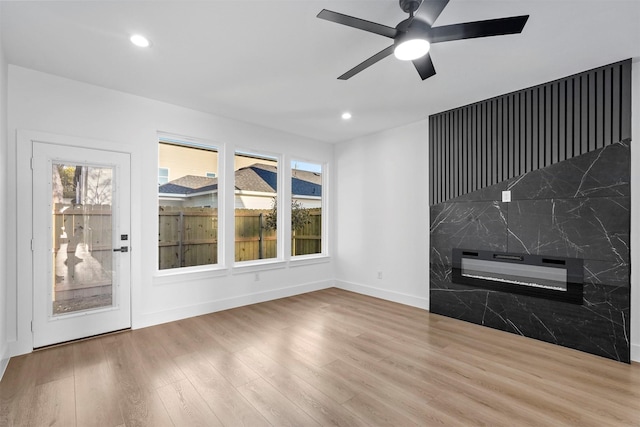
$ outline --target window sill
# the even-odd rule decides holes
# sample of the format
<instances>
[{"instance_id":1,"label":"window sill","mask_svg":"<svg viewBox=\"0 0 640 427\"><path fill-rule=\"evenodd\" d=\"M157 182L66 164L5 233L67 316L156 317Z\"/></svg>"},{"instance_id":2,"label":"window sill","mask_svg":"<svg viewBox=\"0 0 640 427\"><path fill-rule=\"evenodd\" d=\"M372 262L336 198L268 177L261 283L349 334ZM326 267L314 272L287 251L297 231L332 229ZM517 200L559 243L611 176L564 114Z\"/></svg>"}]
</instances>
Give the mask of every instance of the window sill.
<instances>
[{"instance_id":1,"label":"window sill","mask_svg":"<svg viewBox=\"0 0 640 427\"><path fill-rule=\"evenodd\" d=\"M327 263L331 262L331 257L327 255L319 254L314 254L312 255L302 255L291 258L289 262L290 267L295 267Z\"/></svg>"},{"instance_id":2,"label":"window sill","mask_svg":"<svg viewBox=\"0 0 640 427\"><path fill-rule=\"evenodd\" d=\"M272 260L267 260L245 261L240 262L235 264L232 270L232 274L242 274L251 273L268 270L284 269L287 265L286 262L279 259Z\"/></svg>"},{"instance_id":3,"label":"window sill","mask_svg":"<svg viewBox=\"0 0 640 427\"><path fill-rule=\"evenodd\" d=\"M216 266L214 267L188 267L157 271L152 280L154 286L157 286L173 284L178 280L182 283L186 281L193 281L206 279L216 277L220 277L228 275L230 269L222 267Z\"/></svg>"}]
</instances>

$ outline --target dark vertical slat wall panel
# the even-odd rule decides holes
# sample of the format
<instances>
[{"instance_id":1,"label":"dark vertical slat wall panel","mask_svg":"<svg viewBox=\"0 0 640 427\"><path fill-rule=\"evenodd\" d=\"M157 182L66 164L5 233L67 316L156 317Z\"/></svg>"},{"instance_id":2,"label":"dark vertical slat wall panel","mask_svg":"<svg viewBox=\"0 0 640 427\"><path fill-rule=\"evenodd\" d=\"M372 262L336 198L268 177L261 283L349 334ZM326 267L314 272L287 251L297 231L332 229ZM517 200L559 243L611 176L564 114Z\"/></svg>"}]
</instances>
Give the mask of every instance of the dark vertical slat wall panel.
<instances>
[{"instance_id":1,"label":"dark vertical slat wall panel","mask_svg":"<svg viewBox=\"0 0 640 427\"><path fill-rule=\"evenodd\" d=\"M429 117L430 161L430 204L436 204L517 176L588 152L616 142L631 140L631 59L555 81L434 115Z\"/></svg>"},{"instance_id":2,"label":"dark vertical slat wall panel","mask_svg":"<svg viewBox=\"0 0 640 427\"><path fill-rule=\"evenodd\" d=\"M520 164L519 153L520 142L519 123L519 94L512 94L510 98L509 121L510 125L509 130L509 135L504 143L510 147L510 153L508 161L509 165L509 170L507 176L515 176L519 175L519 168Z\"/></svg>"},{"instance_id":3,"label":"dark vertical slat wall panel","mask_svg":"<svg viewBox=\"0 0 640 427\"><path fill-rule=\"evenodd\" d=\"M557 83L558 106L558 112L556 122L557 139L556 142L558 153L558 157L557 161L562 161L567 159L566 129L566 81L561 81Z\"/></svg>"},{"instance_id":4,"label":"dark vertical slat wall panel","mask_svg":"<svg viewBox=\"0 0 640 427\"><path fill-rule=\"evenodd\" d=\"M552 84L544 86L545 99L543 107L544 113L544 121L542 125L541 133L544 132L544 157L541 156L539 167L545 167L542 165L552 164L552 154L553 150L552 143L552 115L553 111L552 106Z\"/></svg>"},{"instance_id":5,"label":"dark vertical slat wall panel","mask_svg":"<svg viewBox=\"0 0 640 427\"><path fill-rule=\"evenodd\" d=\"M503 157L502 166L502 174L499 181L503 181L513 174L513 166L514 162L511 157L512 153L510 146L509 141L514 141L512 130L513 122L512 107L511 109L512 96L508 96L503 99L502 130L502 141L501 141Z\"/></svg>"},{"instance_id":6,"label":"dark vertical slat wall panel","mask_svg":"<svg viewBox=\"0 0 640 427\"><path fill-rule=\"evenodd\" d=\"M621 104L621 70L618 68L612 68L612 118L611 122L612 128L612 142L621 141L621 123L620 114L622 105Z\"/></svg>"},{"instance_id":7,"label":"dark vertical slat wall panel","mask_svg":"<svg viewBox=\"0 0 640 427\"><path fill-rule=\"evenodd\" d=\"M581 116L580 120L581 126L581 134L580 140L581 148L581 152L589 152L589 94L588 77L589 76L585 75L581 77Z\"/></svg>"},{"instance_id":8,"label":"dark vertical slat wall panel","mask_svg":"<svg viewBox=\"0 0 640 427\"><path fill-rule=\"evenodd\" d=\"M560 109L560 100L559 95L560 87L560 83L556 82L551 87L551 163L558 163L560 156L560 146L558 143L560 135L559 133Z\"/></svg>"},{"instance_id":9,"label":"dark vertical slat wall panel","mask_svg":"<svg viewBox=\"0 0 640 427\"><path fill-rule=\"evenodd\" d=\"M478 185L481 189L487 186L487 176L486 172L487 164L487 148L485 142L484 131L485 116L484 112L488 106L485 104L480 104L477 111L478 115L476 118L476 124L478 127L478 147L480 150L480 157L477 158L481 161L478 165Z\"/></svg>"},{"instance_id":10,"label":"dark vertical slat wall panel","mask_svg":"<svg viewBox=\"0 0 640 427\"><path fill-rule=\"evenodd\" d=\"M455 110L455 117L454 121L455 127L455 143L457 147L458 158L463 158L465 155L463 148L461 132L461 125L462 121L461 116L461 109ZM462 189L463 179L463 166L462 162L456 161L456 194L464 194Z\"/></svg>"},{"instance_id":11,"label":"dark vertical slat wall panel","mask_svg":"<svg viewBox=\"0 0 640 427\"><path fill-rule=\"evenodd\" d=\"M526 144L526 136L527 138L526 129L527 129L526 124L527 123L526 116L526 95L524 92L518 94L520 101L520 106L519 104L520 112L519 122L520 136L520 146L519 153L520 163L519 174L522 174L526 172L527 155Z\"/></svg>"},{"instance_id":12,"label":"dark vertical slat wall panel","mask_svg":"<svg viewBox=\"0 0 640 427\"><path fill-rule=\"evenodd\" d=\"M564 123L565 127L565 132L566 140L565 138L566 152L566 159L573 157L573 143L574 137L573 133L574 129L573 120L573 103L572 101L574 97L573 92L573 79L565 81L566 88L565 107L566 114Z\"/></svg>"},{"instance_id":13,"label":"dark vertical slat wall panel","mask_svg":"<svg viewBox=\"0 0 640 427\"><path fill-rule=\"evenodd\" d=\"M604 96L604 70L601 70L596 73L596 98L595 102L596 112L595 131L596 137L596 148L600 148L604 147L604 105L605 101Z\"/></svg>"},{"instance_id":14,"label":"dark vertical slat wall panel","mask_svg":"<svg viewBox=\"0 0 640 427\"><path fill-rule=\"evenodd\" d=\"M573 79L574 83L573 85L574 91L574 101L573 105L574 113L574 155L577 155L582 152L582 145L581 141L582 129L581 119L582 121L581 102L581 77L577 77Z\"/></svg>"},{"instance_id":15,"label":"dark vertical slat wall panel","mask_svg":"<svg viewBox=\"0 0 640 427\"><path fill-rule=\"evenodd\" d=\"M532 100L531 104L532 110L532 117L531 119L533 132L532 135L532 170L538 169L538 161L540 150L540 140L542 139L539 134L539 129L542 119L541 117L539 121L539 114L540 104L543 103L543 100L539 100L539 91L537 87L536 89L532 90Z\"/></svg>"},{"instance_id":16,"label":"dark vertical slat wall panel","mask_svg":"<svg viewBox=\"0 0 640 427\"><path fill-rule=\"evenodd\" d=\"M438 164L439 154L437 151L438 139L436 136L437 117L431 116L429 119L430 151L429 165L430 169L430 190L429 192L432 198L429 200L439 200L439 194L437 193L439 172L438 174Z\"/></svg>"},{"instance_id":17,"label":"dark vertical slat wall panel","mask_svg":"<svg viewBox=\"0 0 640 427\"><path fill-rule=\"evenodd\" d=\"M457 124L456 128L458 137L457 138L458 146L459 148L460 158L464 158L468 157L465 148L465 141L463 133L463 109L459 109L456 124ZM458 172L458 177L459 181L458 186L458 190L459 194L465 194L466 182L466 168L463 162L458 162L460 166Z\"/></svg>"},{"instance_id":18,"label":"dark vertical slat wall panel","mask_svg":"<svg viewBox=\"0 0 640 427\"><path fill-rule=\"evenodd\" d=\"M603 146L608 145L612 143L612 120L606 118L612 118L612 69L607 67L604 71L603 103Z\"/></svg>"},{"instance_id":19,"label":"dark vertical slat wall panel","mask_svg":"<svg viewBox=\"0 0 640 427\"><path fill-rule=\"evenodd\" d=\"M436 139L434 143L436 153L434 158L432 162L437 170L435 183L436 185L434 192L440 200L444 200L443 196L441 192L441 187L442 173L441 163L444 157L441 148L442 140L440 132L440 124L441 120L437 119L439 120L435 120L434 127L434 135L436 135Z\"/></svg>"},{"instance_id":20,"label":"dark vertical slat wall panel","mask_svg":"<svg viewBox=\"0 0 640 427\"><path fill-rule=\"evenodd\" d=\"M477 121L476 114L477 105L472 105L474 106L469 107L469 116L471 119L471 125L469 128L469 135L471 139L472 165L473 173L472 171L473 186L471 187L471 191L475 191L480 189L480 182L478 181L478 177L480 174L478 171L478 159L480 156L478 149L478 132L476 132Z\"/></svg>"},{"instance_id":21,"label":"dark vertical slat wall panel","mask_svg":"<svg viewBox=\"0 0 640 427\"><path fill-rule=\"evenodd\" d=\"M491 121L490 119L491 129L489 135L492 153L492 165L491 186L499 181L499 170L501 167L501 157L499 153L498 146L500 139L500 132L498 128L498 116L500 112L499 100L495 98L491 104Z\"/></svg>"},{"instance_id":22,"label":"dark vertical slat wall panel","mask_svg":"<svg viewBox=\"0 0 640 427\"><path fill-rule=\"evenodd\" d=\"M597 73L592 73L586 75L588 82L588 120L587 118L588 126L588 151L596 150L596 139L597 135L596 126L597 122L596 118L597 96L596 87Z\"/></svg>"},{"instance_id":23,"label":"dark vertical slat wall panel","mask_svg":"<svg viewBox=\"0 0 640 427\"><path fill-rule=\"evenodd\" d=\"M620 92L621 100L620 127L621 131L620 140L631 140L631 113L630 115L631 107L631 64L629 59L628 66L621 67L621 88Z\"/></svg>"},{"instance_id":24,"label":"dark vertical slat wall panel","mask_svg":"<svg viewBox=\"0 0 640 427\"><path fill-rule=\"evenodd\" d=\"M525 169L520 172L525 173L532 170L532 158L533 160L532 151L532 135L533 133L531 119L531 115L532 91L525 91L523 94L525 98L524 105L524 111L523 118L524 122L525 134L524 145L522 150L525 154Z\"/></svg>"}]
</instances>

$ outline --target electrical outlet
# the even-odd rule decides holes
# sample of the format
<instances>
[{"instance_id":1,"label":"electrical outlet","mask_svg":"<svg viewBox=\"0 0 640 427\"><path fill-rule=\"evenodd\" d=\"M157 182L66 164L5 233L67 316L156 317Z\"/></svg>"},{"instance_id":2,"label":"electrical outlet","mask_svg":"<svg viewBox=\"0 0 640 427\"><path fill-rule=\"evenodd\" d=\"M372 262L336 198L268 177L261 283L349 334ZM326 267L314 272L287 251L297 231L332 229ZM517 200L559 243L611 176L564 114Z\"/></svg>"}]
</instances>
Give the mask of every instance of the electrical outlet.
<instances>
[{"instance_id":1,"label":"electrical outlet","mask_svg":"<svg viewBox=\"0 0 640 427\"><path fill-rule=\"evenodd\" d=\"M502 202L511 202L511 191L502 191Z\"/></svg>"},{"instance_id":2,"label":"electrical outlet","mask_svg":"<svg viewBox=\"0 0 640 427\"><path fill-rule=\"evenodd\" d=\"M254 280L256 281L260 281L260 275L259 273L255 273L255 275Z\"/></svg>"},{"instance_id":3,"label":"electrical outlet","mask_svg":"<svg viewBox=\"0 0 640 427\"><path fill-rule=\"evenodd\" d=\"M377 274L377 278L380 279L384 278L382 277L382 273L380 270Z\"/></svg>"}]
</instances>

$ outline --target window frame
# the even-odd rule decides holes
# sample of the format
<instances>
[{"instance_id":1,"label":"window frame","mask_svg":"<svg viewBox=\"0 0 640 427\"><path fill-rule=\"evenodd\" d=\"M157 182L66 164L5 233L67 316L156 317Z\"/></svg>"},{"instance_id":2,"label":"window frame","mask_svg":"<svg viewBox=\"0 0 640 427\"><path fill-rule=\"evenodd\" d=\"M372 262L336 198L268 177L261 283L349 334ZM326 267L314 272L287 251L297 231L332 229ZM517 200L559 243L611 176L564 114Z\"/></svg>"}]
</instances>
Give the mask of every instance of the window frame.
<instances>
[{"instance_id":1,"label":"window frame","mask_svg":"<svg viewBox=\"0 0 640 427\"><path fill-rule=\"evenodd\" d=\"M201 265L160 269L159 264L160 249L158 244L155 245L154 270L154 285L172 284L176 275L187 276L189 280L195 280L206 277L218 276L227 274L228 267L225 262L224 215L224 209L225 205L224 198L225 189L223 172L218 174L217 203L217 260L217 264L205 264ZM157 158L159 170L159 149L161 143L165 143L198 149L213 151L217 152L217 169L220 173L224 168L225 145L212 140L194 137L158 132L156 145L158 152ZM157 213L160 207L159 192L156 188L156 202L155 229L159 233L159 217Z\"/></svg>"},{"instance_id":2,"label":"window frame","mask_svg":"<svg viewBox=\"0 0 640 427\"><path fill-rule=\"evenodd\" d=\"M233 231L230 242L232 256L230 260L234 269L234 273L252 272L257 271L280 268L285 265L285 258L284 243L286 242L283 230L283 214L282 210L285 185L285 177L282 169L282 165L285 161L285 155L261 149L249 148L236 146L232 154L233 161L230 173L233 178L229 188L232 193L233 204L231 207L233 214L231 222L233 225ZM276 251L276 257L239 261L235 261L235 247L236 243L235 228L235 171L235 160L237 154L242 155L252 155L259 159L260 158L270 159L277 162L276 194L277 208Z\"/></svg>"},{"instance_id":3,"label":"window frame","mask_svg":"<svg viewBox=\"0 0 640 427\"><path fill-rule=\"evenodd\" d=\"M321 167L322 186L321 199L321 210L322 214L321 221L321 252L317 253L301 255L293 255L290 248L289 251L290 263L293 265L304 265L322 262L328 262L330 258L328 232L330 225L329 216L329 181L328 177L329 163L295 156L289 158L288 188L290 197L289 200L289 207L293 198L292 178L293 164L295 162L314 164ZM288 239L291 241L292 235L291 227L289 227Z\"/></svg>"}]
</instances>

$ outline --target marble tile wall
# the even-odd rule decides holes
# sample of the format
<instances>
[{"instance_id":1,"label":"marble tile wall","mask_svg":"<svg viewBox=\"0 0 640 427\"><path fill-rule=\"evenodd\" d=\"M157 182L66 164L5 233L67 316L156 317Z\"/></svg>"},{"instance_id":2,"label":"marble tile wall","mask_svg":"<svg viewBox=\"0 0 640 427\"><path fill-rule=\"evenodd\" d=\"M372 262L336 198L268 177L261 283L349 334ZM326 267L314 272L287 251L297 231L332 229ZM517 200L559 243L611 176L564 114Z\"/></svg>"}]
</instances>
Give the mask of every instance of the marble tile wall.
<instances>
[{"instance_id":1,"label":"marble tile wall","mask_svg":"<svg viewBox=\"0 0 640 427\"><path fill-rule=\"evenodd\" d=\"M465 195L431 207L430 292L430 311L436 313L580 350L628 363L630 359L629 329L630 307L630 267L629 250L630 228L630 151L628 142L619 142ZM579 305L483 289L451 282L451 249L459 248L584 258L584 302ZM501 203L502 190L511 190L512 203Z\"/></svg>"}]
</instances>

